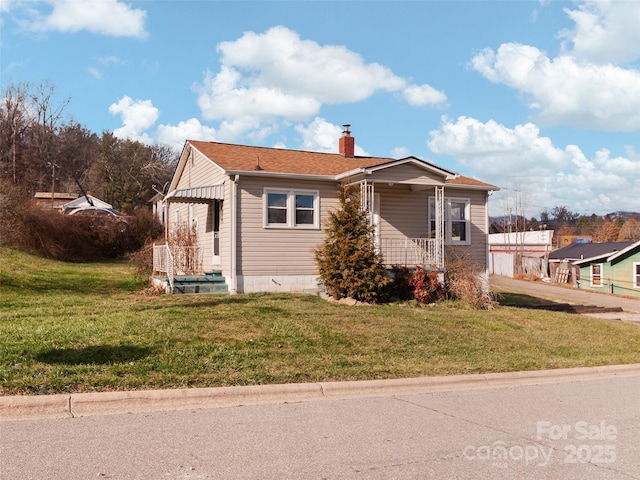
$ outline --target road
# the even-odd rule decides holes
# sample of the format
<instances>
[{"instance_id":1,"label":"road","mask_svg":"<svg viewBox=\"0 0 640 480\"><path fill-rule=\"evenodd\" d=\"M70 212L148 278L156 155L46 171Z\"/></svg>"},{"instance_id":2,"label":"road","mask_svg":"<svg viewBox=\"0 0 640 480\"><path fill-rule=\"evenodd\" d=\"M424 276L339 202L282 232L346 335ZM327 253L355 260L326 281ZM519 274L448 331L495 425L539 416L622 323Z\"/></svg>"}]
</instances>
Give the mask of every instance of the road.
<instances>
[{"instance_id":1,"label":"road","mask_svg":"<svg viewBox=\"0 0 640 480\"><path fill-rule=\"evenodd\" d=\"M0 422L0 475L3 480L170 479L499 479L640 479L640 368L617 374L557 379L550 383L479 386L432 392L366 396L354 398L332 398L203 409Z\"/></svg>"}]
</instances>

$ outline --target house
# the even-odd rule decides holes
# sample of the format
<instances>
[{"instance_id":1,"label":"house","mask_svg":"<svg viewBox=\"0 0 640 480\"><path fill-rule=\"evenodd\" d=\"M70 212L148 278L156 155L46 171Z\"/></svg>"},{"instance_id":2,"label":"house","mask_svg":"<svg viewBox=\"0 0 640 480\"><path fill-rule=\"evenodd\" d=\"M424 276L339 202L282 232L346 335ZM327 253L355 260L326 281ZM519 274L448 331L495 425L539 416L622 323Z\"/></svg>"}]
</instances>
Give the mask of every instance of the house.
<instances>
[{"instance_id":1,"label":"house","mask_svg":"<svg viewBox=\"0 0 640 480\"><path fill-rule=\"evenodd\" d=\"M558 235L555 240L555 248L562 248L572 244L576 244L591 243L592 241L592 236L586 235Z\"/></svg>"},{"instance_id":2,"label":"house","mask_svg":"<svg viewBox=\"0 0 640 480\"><path fill-rule=\"evenodd\" d=\"M512 277L517 273L531 274L541 278L547 276L548 268L548 257L552 250L553 230L533 230L535 231L511 232L489 234L488 238L489 246L489 273Z\"/></svg>"},{"instance_id":3,"label":"house","mask_svg":"<svg viewBox=\"0 0 640 480\"><path fill-rule=\"evenodd\" d=\"M580 284L581 273L579 267L575 262L595 257L606 257L627 247L633 242L603 242L601 243L575 243L554 251L549 254L549 267L551 279L559 283L572 283L577 288Z\"/></svg>"},{"instance_id":4,"label":"house","mask_svg":"<svg viewBox=\"0 0 640 480\"><path fill-rule=\"evenodd\" d=\"M154 269L170 278L179 273L219 272L224 278L231 293L266 291L306 291L318 289L318 274L313 251L324 240L323 223L329 212L339 206L337 193L341 183L360 187L362 204L375 228L375 240L386 266L405 265L411 266L422 265L443 271L445 245L487 270L488 197L497 187L453 172L414 157L399 159L354 156L355 140L346 124L343 135L339 140L339 153L324 153L188 140L185 144L165 199L167 244L154 248ZM191 237L182 248L176 240L181 231Z\"/></svg>"},{"instance_id":5,"label":"house","mask_svg":"<svg viewBox=\"0 0 640 480\"><path fill-rule=\"evenodd\" d=\"M36 192L34 196L36 204L39 208L46 209L61 210L64 205L69 202L78 198L78 195L74 193L48 192Z\"/></svg>"},{"instance_id":6,"label":"house","mask_svg":"<svg viewBox=\"0 0 640 480\"><path fill-rule=\"evenodd\" d=\"M640 240L618 250L614 250L607 253L603 253L573 262L580 270L580 288L609 293L640 297Z\"/></svg>"},{"instance_id":7,"label":"house","mask_svg":"<svg viewBox=\"0 0 640 480\"><path fill-rule=\"evenodd\" d=\"M165 204L165 195L161 192L157 191L156 193L148 202L151 206L152 214L163 226L166 222L165 213L166 215Z\"/></svg>"}]
</instances>

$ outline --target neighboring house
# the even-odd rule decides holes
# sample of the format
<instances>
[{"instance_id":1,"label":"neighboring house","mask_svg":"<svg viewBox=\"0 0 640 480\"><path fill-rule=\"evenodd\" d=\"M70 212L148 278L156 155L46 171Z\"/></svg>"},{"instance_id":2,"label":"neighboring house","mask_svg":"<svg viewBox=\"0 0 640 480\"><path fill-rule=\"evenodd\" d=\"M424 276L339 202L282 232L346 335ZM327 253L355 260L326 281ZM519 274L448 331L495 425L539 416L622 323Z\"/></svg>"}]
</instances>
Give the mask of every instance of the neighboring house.
<instances>
[{"instance_id":1,"label":"neighboring house","mask_svg":"<svg viewBox=\"0 0 640 480\"><path fill-rule=\"evenodd\" d=\"M580 288L616 294L640 297L640 241L630 244L624 248L573 262L580 270Z\"/></svg>"},{"instance_id":2,"label":"neighboring house","mask_svg":"<svg viewBox=\"0 0 640 480\"><path fill-rule=\"evenodd\" d=\"M178 229L191 231L196 240L197 252L185 256L196 259L197 271L221 271L231 292L282 291L304 291L318 288L318 274L313 251L324 240L323 223L330 211L339 207L337 193L341 183L360 187L362 204L375 228L375 240L386 266L418 264L443 271L445 244L457 250L456 255L466 255L469 261L487 268L488 201L489 191L499 190L495 186L460 175L414 157L399 159L354 156L354 139L345 125L344 136L339 140L339 154L323 153L195 141L186 142L166 197L166 230L167 246L158 246L154 251L154 265L157 271L174 269L174 262L167 260L167 252L184 259L185 255L172 241ZM176 263L176 274L183 268Z\"/></svg>"},{"instance_id":3,"label":"neighboring house","mask_svg":"<svg viewBox=\"0 0 640 480\"><path fill-rule=\"evenodd\" d=\"M157 192L149 201L152 207L152 212L155 218L156 217L158 221L164 225L166 222L166 218L165 195L161 192Z\"/></svg>"},{"instance_id":4,"label":"neighboring house","mask_svg":"<svg viewBox=\"0 0 640 480\"><path fill-rule=\"evenodd\" d=\"M581 235L583 236L573 235L561 235L556 237L555 242L556 243L555 248L562 248L574 244L579 243L577 244L592 243L592 236L587 236Z\"/></svg>"},{"instance_id":5,"label":"neighboring house","mask_svg":"<svg viewBox=\"0 0 640 480\"><path fill-rule=\"evenodd\" d=\"M632 244L632 242L604 242L600 243L575 243L554 251L549 256L549 267L551 279L559 283L572 283L578 288L581 277L579 268L574 262L595 257L605 257L622 250Z\"/></svg>"},{"instance_id":6,"label":"neighboring house","mask_svg":"<svg viewBox=\"0 0 640 480\"><path fill-rule=\"evenodd\" d=\"M69 202L78 198L78 195L73 193L45 192L36 192L34 196L35 201L39 208L46 209L61 210L63 206Z\"/></svg>"},{"instance_id":7,"label":"neighboring house","mask_svg":"<svg viewBox=\"0 0 640 480\"><path fill-rule=\"evenodd\" d=\"M515 273L522 273L535 275L542 278L547 276L548 268L548 256L552 250L553 230L540 230L538 231L510 232L489 234L488 238L489 246L489 273L505 276L513 277Z\"/></svg>"}]
</instances>

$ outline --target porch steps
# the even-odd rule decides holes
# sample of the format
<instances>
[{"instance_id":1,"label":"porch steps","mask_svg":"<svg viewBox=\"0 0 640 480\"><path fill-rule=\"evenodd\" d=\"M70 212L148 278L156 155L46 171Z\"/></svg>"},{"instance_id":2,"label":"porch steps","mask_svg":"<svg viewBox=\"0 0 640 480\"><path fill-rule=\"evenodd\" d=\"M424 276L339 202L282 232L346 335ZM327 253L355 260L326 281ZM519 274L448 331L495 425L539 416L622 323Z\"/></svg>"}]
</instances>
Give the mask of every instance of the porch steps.
<instances>
[{"instance_id":1,"label":"porch steps","mask_svg":"<svg viewBox=\"0 0 640 480\"><path fill-rule=\"evenodd\" d=\"M203 275L181 276L174 276L174 294L228 294L228 287L225 282L225 279L222 275L221 271L207 271Z\"/></svg>"}]
</instances>

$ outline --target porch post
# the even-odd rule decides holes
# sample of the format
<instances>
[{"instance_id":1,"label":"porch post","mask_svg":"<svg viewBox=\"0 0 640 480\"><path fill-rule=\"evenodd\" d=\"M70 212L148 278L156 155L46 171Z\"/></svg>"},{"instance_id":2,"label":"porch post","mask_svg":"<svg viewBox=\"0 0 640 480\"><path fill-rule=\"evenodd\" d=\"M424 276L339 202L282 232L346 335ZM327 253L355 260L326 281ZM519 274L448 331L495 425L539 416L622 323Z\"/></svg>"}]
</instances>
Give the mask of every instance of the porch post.
<instances>
[{"instance_id":1,"label":"porch post","mask_svg":"<svg viewBox=\"0 0 640 480\"><path fill-rule=\"evenodd\" d=\"M367 213L370 225L373 225L374 221L374 203L375 199L374 194L374 184L366 181L368 180L364 180L360 182L360 195L361 209Z\"/></svg>"},{"instance_id":2,"label":"porch post","mask_svg":"<svg viewBox=\"0 0 640 480\"><path fill-rule=\"evenodd\" d=\"M445 219L444 210L444 186L435 186L435 233L436 247L435 255L436 263L439 269L444 269L444 243L445 227L444 223Z\"/></svg>"}]
</instances>

